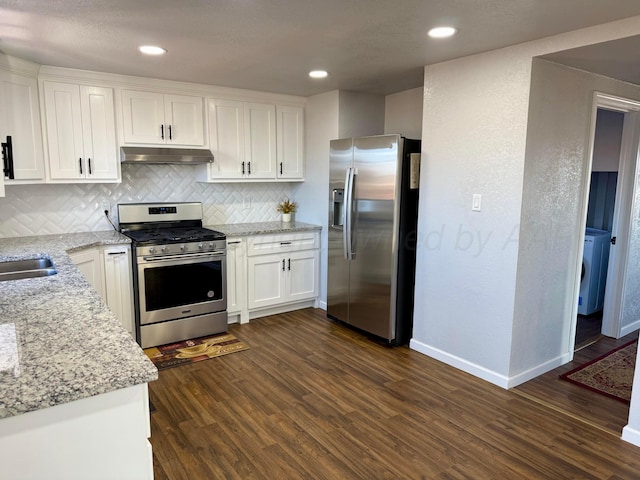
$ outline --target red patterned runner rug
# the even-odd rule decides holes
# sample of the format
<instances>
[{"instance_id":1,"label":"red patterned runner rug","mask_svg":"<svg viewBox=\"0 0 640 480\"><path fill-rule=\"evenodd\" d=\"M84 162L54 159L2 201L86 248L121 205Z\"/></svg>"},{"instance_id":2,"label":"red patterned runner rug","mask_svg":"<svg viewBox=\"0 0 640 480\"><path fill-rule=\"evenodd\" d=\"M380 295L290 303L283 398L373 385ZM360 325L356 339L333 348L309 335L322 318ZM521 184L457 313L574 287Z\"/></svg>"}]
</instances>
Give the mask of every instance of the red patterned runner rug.
<instances>
[{"instance_id":1,"label":"red patterned runner rug","mask_svg":"<svg viewBox=\"0 0 640 480\"><path fill-rule=\"evenodd\" d=\"M595 392L626 403L630 402L637 351L638 340L634 340L617 348L560 376L560 378Z\"/></svg>"},{"instance_id":2,"label":"red patterned runner rug","mask_svg":"<svg viewBox=\"0 0 640 480\"><path fill-rule=\"evenodd\" d=\"M233 335L225 332L224 334L198 338L180 342L144 349L144 352L159 370L196 362L248 349L250 347Z\"/></svg>"}]
</instances>

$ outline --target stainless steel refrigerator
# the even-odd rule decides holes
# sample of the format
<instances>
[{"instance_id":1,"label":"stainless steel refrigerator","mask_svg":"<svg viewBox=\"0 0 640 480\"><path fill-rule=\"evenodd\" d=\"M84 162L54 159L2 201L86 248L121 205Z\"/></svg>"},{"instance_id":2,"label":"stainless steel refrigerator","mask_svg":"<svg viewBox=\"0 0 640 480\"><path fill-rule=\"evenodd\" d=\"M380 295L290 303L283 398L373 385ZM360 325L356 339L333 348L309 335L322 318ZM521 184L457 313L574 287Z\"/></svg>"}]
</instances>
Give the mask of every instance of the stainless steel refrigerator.
<instances>
[{"instance_id":1,"label":"stainless steel refrigerator","mask_svg":"<svg viewBox=\"0 0 640 480\"><path fill-rule=\"evenodd\" d=\"M406 343L411 337L413 311L420 152L420 141L407 139L397 135L376 136L333 140L330 144L330 177L329 194L327 316L379 337L389 343L398 345Z\"/></svg>"}]
</instances>

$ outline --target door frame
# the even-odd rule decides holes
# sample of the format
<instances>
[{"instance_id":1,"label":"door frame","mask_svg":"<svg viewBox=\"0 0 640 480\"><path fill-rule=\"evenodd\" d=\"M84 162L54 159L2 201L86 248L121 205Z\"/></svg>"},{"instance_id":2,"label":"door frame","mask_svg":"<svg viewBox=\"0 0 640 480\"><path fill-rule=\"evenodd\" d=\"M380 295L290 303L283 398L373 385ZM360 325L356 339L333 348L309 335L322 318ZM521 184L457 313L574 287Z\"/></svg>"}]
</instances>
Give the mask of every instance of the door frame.
<instances>
[{"instance_id":1,"label":"door frame","mask_svg":"<svg viewBox=\"0 0 640 480\"><path fill-rule=\"evenodd\" d=\"M574 296L572 312L572 324L570 337L570 353L574 350L578 311L578 302L581 279L581 268L584 251L585 229L587 218L594 149L597 113L599 108L621 112L625 114L618 173L612 233L618 240L615 248L610 249L603 313L603 322L602 333L617 338L621 336L621 321L623 289L628 257L629 231L633 209L633 199L635 195L635 185L638 151L638 131L640 127L640 102L622 97L595 91L593 97L588 156L583 181L585 186L582 202L583 207L579 225L581 230L578 239Z\"/></svg>"}]
</instances>

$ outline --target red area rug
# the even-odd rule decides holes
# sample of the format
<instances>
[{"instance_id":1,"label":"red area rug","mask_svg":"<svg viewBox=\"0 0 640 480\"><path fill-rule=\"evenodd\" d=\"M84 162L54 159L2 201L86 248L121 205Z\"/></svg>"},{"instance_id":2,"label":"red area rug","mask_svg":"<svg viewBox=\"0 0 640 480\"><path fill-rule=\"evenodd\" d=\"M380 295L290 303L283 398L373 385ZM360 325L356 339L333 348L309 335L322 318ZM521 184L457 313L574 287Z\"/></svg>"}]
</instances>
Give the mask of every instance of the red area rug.
<instances>
[{"instance_id":1,"label":"red area rug","mask_svg":"<svg viewBox=\"0 0 640 480\"><path fill-rule=\"evenodd\" d=\"M238 339L233 334L225 333L220 335L198 338L176 343L144 349L144 352L159 370L196 362L248 349L250 347Z\"/></svg>"},{"instance_id":2,"label":"red area rug","mask_svg":"<svg viewBox=\"0 0 640 480\"><path fill-rule=\"evenodd\" d=\"M626 403L630 403L632 385L636 360L638 340L634 340L619 347L560 376L560 378L595 392Z\"/></svg>"}]
</instances>

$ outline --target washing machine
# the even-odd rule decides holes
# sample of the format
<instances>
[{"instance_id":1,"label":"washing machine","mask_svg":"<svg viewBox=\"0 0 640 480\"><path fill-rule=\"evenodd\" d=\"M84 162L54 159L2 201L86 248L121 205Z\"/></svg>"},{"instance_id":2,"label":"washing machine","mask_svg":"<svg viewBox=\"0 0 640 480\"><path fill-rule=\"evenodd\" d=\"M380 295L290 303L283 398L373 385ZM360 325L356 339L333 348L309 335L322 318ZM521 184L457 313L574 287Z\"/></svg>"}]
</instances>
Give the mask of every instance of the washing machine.
<instances>
[{"instance_id":1,"label":"washing machine","mask_svg":"<svg viewBox=\"0 0 640 480\"><path fill-rule=\"evenodd\" d=\"M587 315L597 312L603 309L604 298L611 236L610 232L587 227L585 237L582 272L579 299L578 314Z\"/></svg>"}]
</instances>

